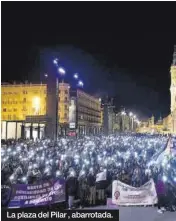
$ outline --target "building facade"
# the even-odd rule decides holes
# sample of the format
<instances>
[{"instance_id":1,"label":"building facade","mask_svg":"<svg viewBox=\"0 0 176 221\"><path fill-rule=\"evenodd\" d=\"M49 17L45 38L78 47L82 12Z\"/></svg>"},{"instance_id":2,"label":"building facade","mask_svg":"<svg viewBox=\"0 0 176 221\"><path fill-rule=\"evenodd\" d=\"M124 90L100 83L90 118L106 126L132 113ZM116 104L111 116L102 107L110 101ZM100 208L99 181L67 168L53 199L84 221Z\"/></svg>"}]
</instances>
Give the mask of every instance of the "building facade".
<instances>
[{"instance_id":1,"label":"building facade","mask_svg":"<svg viewBox=\"0 0 176 221\"><path fill-rule=\"evenodd\" d=\"M69 127L71 131L76 131L78 134L83 135L99 134L101 131L102 123L101 106L101 102L99 99L92 96L86 93L81 90L75 90L70 93L70 102L73 104L70 104L69 121ZM75 112L74 109L74 102L75 104Z\"/></svg>"},{"instance_id":2,"label":"building facade","mask_svg":"<svg viewBox=\"0 0 176 221\"><path fill-rule=\"evenodd\" d=\"M46 133L47 111L47 84L27 84L2 84L1 87L1 139L22 138L40 138L44 137ZM80 134L95 134L100 132L102 123L101 112L101 102L96 98L80 90L76 90L75 103L75 112L72 111L71 104L73 100L70 93L70 85L66 83L59 83L58 108L58 118L59 124L58 131L58 135L67 135L70 129L71 122L73 128L73 116L75 113L75 130Z\"/></svg>"},{"instance_id":3,"label":"building facade","mask_svg":"<svg viewBox=\"0 0 176 221\"><path fill-rule=\"evenodd\" d=\"M25 83L27 84L1 84L1 119L2 129L1 133L2 135L2 139L18 138L22 137L31 138L40 138L45 135L46 112L47 88L47 84L31 84ZM69 92L70 88L69 84L63 83L59 83L59 106L58 110L59 128L60 133L68 125L69 107Z\"/></svg>"}]
</instances>

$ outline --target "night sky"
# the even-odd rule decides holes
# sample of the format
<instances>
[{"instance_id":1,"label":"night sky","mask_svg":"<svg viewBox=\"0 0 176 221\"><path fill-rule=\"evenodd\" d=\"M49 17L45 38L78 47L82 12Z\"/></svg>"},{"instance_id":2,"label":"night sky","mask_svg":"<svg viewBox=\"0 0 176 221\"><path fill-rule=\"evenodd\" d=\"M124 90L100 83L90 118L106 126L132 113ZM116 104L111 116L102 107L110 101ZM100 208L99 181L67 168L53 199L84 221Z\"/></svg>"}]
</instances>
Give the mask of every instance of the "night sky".
<instances>
[{"instance_id":1,"label":"night sky","mask_svg":"<svg viewBox=\"0 0 176 221\"><path fill-rule=\"evenodd\" d=\"M172 60L173 50L176 43L176 5L174 1L167 4L163 2L158 3L150 2L110 2L54 2L50 3L46 2L19 2L12 3L6 2L2 2L2 39L1 44L2 50L1 54L2 82L24 81L27 80L34 83L44 81L46 57L49 59L50 54L55 53L59 55L61 65L66 68L67 75L65 80L73 84L73 73L78 72L85 85L84 90L94 95L101 96L109 95L113 97L117 108L124 106L137 114L140 118L149 117L153 114L157 119L160 115L164 117L169 113L170 103L170 74L169 72Z\"/></svg>"}]
</instances>

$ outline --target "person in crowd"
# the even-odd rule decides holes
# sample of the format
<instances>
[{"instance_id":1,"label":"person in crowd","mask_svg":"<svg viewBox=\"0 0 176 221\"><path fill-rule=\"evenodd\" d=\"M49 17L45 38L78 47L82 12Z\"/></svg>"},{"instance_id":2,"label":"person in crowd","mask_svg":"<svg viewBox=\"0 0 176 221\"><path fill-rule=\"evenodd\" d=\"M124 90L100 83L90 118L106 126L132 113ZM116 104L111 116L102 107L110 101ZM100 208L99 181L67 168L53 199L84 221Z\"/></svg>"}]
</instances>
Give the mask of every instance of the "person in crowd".
<instances>
[{"instance_id":1,"label":"person in crowd","mask_svg":"<svg viewBox=\"0 0 176 221\"><path fill-rule=\"evenodd\" d=\"M66 190L68 194L68 208L71 209L72 209L74 204L74 200L76 196L78 187L78 181L76 175L74 171L71 171L66 181Z\"/></svg>"},{"instance_id":2,"label":"person in crowd","mask_svg":"<svg viewBox=\"0 0 176 221\"><path fill-rule=\"evenodd\" d=\"M105 199L105 195L106 179L106 169L103 169L103 167L100 167L100 171L99 172L96 176L96 188L98 195L98 199L100 204L104 204ZM97 178L102 175L103 176L102 179L98 180Z\"/></svg>"},{"instance_id":3,"label":"person in crowd","mask_svg":"<svg viewBox=\"0 0 176 221\"><path fill-rule=\"evenodd\" d=\"M95 183L96 179L93 168L90 168L89 173L87 177L87 181L89 189L89 205L95 205L96 203L96 188Z\"/></svg>"},{"instance_id":4,"label":"person in crowd","mask_svg":"<svg viewBox=\"0 0 176 221\"><path fill-rule=\"evenodd\" d=\"M80 174L78 178L79 185L79 189L80 203L80 208L84 208L86 204L88 193L88 189L89 191L88 187L87 180L86 176L85 171L81 170L83 171L80 171Z\"/></svg>"},{"instance_id":5,"label":"person in crowd","mask_svg":"<svg viewBox=\"0 0 176 221\"><path fill-rule=\"evenodd\" d=\"M162 213L161 214L165 212L166 210L166 188L165 183L164 183L161 175L159 175L158 178L156 185L156 189L158 198L158 213Z\"/></svg>"},{"instance_id":6,"label":"person in crowd","mask_svg":"<svg viewBox=\"0 0 176 221\"><path fill-rule=\"evenodd\" d=\"M172 212L176 211L175 201L176 199L176 193L173 186L172 187L171 183L168 182L167 185L167 195L166 193L167 199L167 204L168 210Z\"/></svg>"}]
</instances>

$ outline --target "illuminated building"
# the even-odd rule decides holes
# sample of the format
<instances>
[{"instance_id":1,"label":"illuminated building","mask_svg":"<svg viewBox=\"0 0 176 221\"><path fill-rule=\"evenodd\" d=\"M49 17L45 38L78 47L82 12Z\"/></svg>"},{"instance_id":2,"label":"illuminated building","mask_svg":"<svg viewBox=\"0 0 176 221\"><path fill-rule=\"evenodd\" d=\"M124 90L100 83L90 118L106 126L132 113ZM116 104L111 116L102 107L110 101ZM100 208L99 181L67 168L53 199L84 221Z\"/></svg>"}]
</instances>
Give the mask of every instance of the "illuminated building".
<instances>
[{"instance_id":1,"label":"illuminated building","mask_svg":"<svg viewBox=\"0 0 176 221\"><path fill-rule=\"evenodd\" d=\"M143 123L141 126L138 131L141 132L150 132L152 131L158 133L164 133L169 134L167 133L172 133L176 134L176 44L174 47L173 59L170 70L171 78L170 93L171 101L170 110L170 114L164 118L159 120L157 123L152 126L148 124L144 126Z\"/></svg>"},{"instance_id":2,"label":"illuminated building","mask_svg":"<svg viewBox=\"0 0 176 221\"><path fill-rule=\"evenodd\" d=\"M98 134L100 133L102 124L101 123L102 120L101 115L101 102L99 99L92 96L86 93L81 90L75 90L70 93L70 106L69 119L69 123L70 131L75 131L78 133L76 134L85 135ZM74 107L75 104L75 109Z\"/></svg>"},{"instance_id":3,"label":"illuminated building","mask_svg":"<svg viewBox=\"0 0 176 221\"><path fill-rule=\"evenodd\" d=\"M47 84L2 84L1 89L2 96L1 115L1 138L4 139L16 138L14 139L23 138L30 138L28 139L37 138L42 138L46 133L46 127L45 127L47 119L46 112L47 88ZM71 125L73 130L74 122L69 121L71 120L75 121L75 130L80 134L96 134L100 132L102 123L101 112L101 101L98 99L80 90L76 90L75 105L75 110L71 108L71 104L73 104L73 100L70 96L70 85L66 83L59 83L59 95L58 100L59 106L58 110L59 128L58 134L62 135L66 135L69 130L69 126ZM75 119L71 116L75 114Z\"/></svg>"},{"instance_id":4,"label":"illuminated building","mask_svg":"<svg viewBox=\"0 0 176 221\"><path fill-rule=\"evenodd\" d=\"M2 96L1 103L1 116L2 132L1 130L2 139L18 138L22 137L31 138L41 137L44 136L44 132L46 119L46 91L47 89L46 84L29 84L5 84L1 85L1 92ZM65 129L66 125L68 128L69 103L69 92L70 88L69 84L63 83L59 83L59 108L58 113L60 130Z\"/></svg>"},{"instance_id":5,"label":"illuminated building","mask_svg":"<svg viewBox=\"0 0 176 221\"><path fill-rule=\"evenodd\" d=\"M171 98L171 106L170 108L172 120L172 126L171 131L172 133L176 133L176 44L174 47L173 60L170 71L171 75L171 84L170 88Z\"/></svg>"}]
</instances>

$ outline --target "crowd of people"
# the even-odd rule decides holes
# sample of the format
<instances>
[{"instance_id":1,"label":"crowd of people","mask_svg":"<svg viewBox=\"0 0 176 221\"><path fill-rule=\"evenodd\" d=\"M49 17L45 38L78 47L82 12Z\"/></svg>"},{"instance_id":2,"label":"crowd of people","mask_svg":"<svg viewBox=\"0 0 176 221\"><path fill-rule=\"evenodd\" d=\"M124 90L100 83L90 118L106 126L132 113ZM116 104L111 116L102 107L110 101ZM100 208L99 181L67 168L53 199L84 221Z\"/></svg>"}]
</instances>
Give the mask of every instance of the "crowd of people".
<instances>
[{"instance_id":1,"label":"crowd of people","mask_svg":"<svg viewBox=\"0 0 176 221\"><path fill-rule=\"evenodd\" d=\"M62 178L66 179L66 190L68 198L68 204L69 208L73 207L74 200L76 197L80 199L80 206L92 205L105 203L106 197L112 194L112 181L117 179L124 183L128 184L135 187L139 187L145 183L152 177L159 188L157 188L159 202L158 205L159 212L163 212L166 205L166 195L172 198L167 204L169 208L174 209L175 200L174 195L176 191L176 158L173 152L168 152L164 154L171 139L164 135L115 134L117 135L84 137L75 139L71 138L61 138L55 143L48 139L32 141L33 140L12 141L1 146L1 169L2 185L17 184L34 184L38 182L55 178ZM97 174L104 171L107 178L100 184L97 180ZM172 138L172 147L175 142L174 138Z\"/></svg>"}]
</instances>

